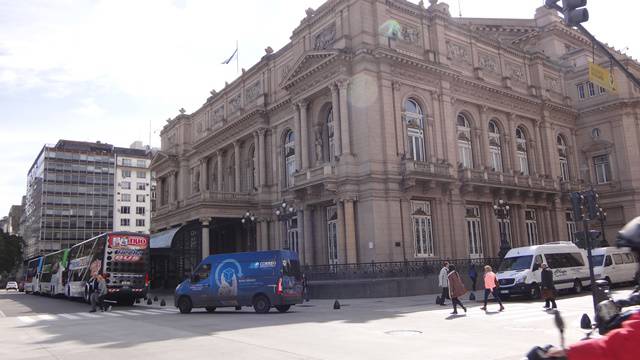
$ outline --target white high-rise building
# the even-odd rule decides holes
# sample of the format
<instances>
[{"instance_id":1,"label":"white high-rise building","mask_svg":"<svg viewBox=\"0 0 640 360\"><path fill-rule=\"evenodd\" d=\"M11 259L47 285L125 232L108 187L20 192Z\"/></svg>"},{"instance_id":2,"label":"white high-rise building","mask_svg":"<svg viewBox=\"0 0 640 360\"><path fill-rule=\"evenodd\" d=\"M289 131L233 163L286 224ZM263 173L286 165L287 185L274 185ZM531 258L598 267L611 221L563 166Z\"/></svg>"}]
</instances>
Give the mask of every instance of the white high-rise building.
<instances>
[{"instance_id":1,"label":"white high-rise building","mask_svg":"<svg viewBox=\"0 0 640 360\"><path fill-rule=\"evenodd\" d=\"M127 231L143 233L149 233L150 221L150 215L152 208L152 194L155 186L152 174L149 168L151 159L151 150L147 147L143 147L141 142L137 141L128 148L114 148L116 163L113 231Z\"/></svg>"}]
</instances>

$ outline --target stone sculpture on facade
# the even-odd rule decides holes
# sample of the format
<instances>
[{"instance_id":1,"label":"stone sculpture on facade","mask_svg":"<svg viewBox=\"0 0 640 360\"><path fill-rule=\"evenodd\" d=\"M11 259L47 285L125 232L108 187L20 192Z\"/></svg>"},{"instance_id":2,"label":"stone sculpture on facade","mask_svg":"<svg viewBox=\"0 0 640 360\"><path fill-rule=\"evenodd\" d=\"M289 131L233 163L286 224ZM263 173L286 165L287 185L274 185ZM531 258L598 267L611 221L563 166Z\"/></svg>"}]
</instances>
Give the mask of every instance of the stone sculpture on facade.
<instances>
[{"instance_id":1,"label":"stone sculpture on facade","mask_svg":"<svg viewBox=\"0 0 640 360\"><path fill-rule=\"evenodd\" d=\"M336 27L335 22L331 24L318 33L315 37L314 46L314 50L323 50L328 49L330 45L334 42L336 33Z\"/></svg>"}]
</instances>

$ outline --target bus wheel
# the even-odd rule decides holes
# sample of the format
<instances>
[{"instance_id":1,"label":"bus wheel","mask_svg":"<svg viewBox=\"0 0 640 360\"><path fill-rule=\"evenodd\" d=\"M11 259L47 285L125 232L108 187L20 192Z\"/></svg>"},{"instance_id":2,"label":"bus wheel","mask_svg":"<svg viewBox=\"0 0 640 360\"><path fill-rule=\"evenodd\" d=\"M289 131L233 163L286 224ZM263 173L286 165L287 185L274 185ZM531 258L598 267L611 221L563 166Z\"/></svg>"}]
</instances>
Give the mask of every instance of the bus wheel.
<instances>
[{"instance_id":1,"label":"bus wheel","mask_svg":"<svg viewBox=\"0 0 640 360\"><path fill-rule=\"evenodd\" d=\"M180 311L180 313L186 314L191 312L192 308L192 304L189 298L187 297L183 297L179 299L178 303L178 307Z\"/></svg>"},{"instance_id":2,"label":"bus wheel","mask_svg":"<svg viewBox=\"0 0 640 360\"><path fill-rule=\"evenodd\" d=\"M578 294L582 292L582 284L577 278L574 282L573 289L572 288L573 293Z\"/></svg>"},{"instance_id":3,"label":"bus wheel","mask_svg":"<svg viewBox=\"0 0 640 360\"><path fill-rule=\"evenodd\" d=\"M217 307L213 307L209 306L207 307L205 307L205 308L208 313L212 313L215 312L216 308Z\"/></svg>"},{"instance_id":4,"label":"bus wheel","mask_svg":"<svg viewBox=\"0 0 640 360\"><path fill-rule=\"evenodd\" d=\"M275 306L280 313L284 313L286 312L290 309L291 305L279 305Z\"/></svg>"},{"instance_id":5,"label":"bus wheel","mask_svg":"<svg viewBox=\"0 0 640 360\"><path fill-rule=\"evenodd\" d=\"M271 305L269 299L264 295L258 295L254 297L253 302L253 306L256 313L268 313L270 309Z\"/></svg>"}]
</instances>

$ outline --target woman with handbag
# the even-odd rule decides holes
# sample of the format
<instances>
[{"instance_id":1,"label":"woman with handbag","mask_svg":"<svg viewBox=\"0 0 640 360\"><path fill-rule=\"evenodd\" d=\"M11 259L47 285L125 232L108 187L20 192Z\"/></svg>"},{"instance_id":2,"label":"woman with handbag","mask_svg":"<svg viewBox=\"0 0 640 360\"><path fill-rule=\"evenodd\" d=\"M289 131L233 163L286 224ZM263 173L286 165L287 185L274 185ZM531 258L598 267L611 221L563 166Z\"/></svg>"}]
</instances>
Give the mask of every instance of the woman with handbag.
<instances>
[{"instance_id":1,"label":"woman with handbag","mask_svg":"<svg viewBox=\"0 0 640 360\"><path fill-rule=\"evenodd\" d=\"M555 300L556 295L556 290L554 286L553 273L546 263L542 263L541 267L542 269L541 274L542 292L542 296L545 300L544 308L549 309L551 303L551 309L556 309L557 307Z\"/></svg>"}]
</instances>

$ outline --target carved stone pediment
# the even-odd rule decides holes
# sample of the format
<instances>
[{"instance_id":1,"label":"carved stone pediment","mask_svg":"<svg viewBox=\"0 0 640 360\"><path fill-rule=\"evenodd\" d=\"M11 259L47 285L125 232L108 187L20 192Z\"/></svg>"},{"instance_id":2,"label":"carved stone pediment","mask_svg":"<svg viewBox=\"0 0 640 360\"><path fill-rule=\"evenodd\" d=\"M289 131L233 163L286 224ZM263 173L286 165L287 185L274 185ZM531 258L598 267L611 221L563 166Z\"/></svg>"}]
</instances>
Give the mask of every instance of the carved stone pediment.
<instances>
[{"instance_id":1,"label":"carved stone pediment","mask_svg":"<svg viewBox=\"0 0 640 360\"><path fill-rule=\"evenodd\" d=\"M327 51L308 51L301 56L291 68L287 76L282 83L281 86L286 89L291 87L301 80L305 78L321 68L325 65L337 59L338 51L333 51L329 50Z\"/></svg>"}]
</instances>

